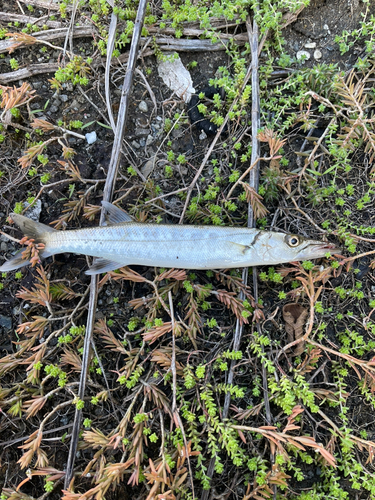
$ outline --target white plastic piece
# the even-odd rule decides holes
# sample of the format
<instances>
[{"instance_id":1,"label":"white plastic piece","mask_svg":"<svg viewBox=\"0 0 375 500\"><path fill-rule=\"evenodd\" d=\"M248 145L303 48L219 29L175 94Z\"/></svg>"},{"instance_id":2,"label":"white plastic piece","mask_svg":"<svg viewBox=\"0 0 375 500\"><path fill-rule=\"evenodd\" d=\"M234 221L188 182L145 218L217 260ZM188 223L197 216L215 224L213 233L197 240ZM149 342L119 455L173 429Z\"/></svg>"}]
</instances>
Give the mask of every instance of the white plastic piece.
<instances>
[{"instance_id":1,"label":"white plastic piece","mask_svg":"<svg viewBox=\"0 0 375 500\"><path fill-rule=\"evenodd\" d=\"M89 145L95 143L97 139L97 136L95 131L85 134L86 140Z\"/></svg>"},{"instance_id":2,"label":"white plastic piece","mask_svg":"<svg viewBox=\"0 0 375 500\"><path fill-rule=\"evenodd\" d=\"M185 67L179 57L178 57L170 61L161 62L158 67L158 72L164 83L186 103L190 101L192 95L195 91L190 73Z\"/></svg>"}]
</instances>

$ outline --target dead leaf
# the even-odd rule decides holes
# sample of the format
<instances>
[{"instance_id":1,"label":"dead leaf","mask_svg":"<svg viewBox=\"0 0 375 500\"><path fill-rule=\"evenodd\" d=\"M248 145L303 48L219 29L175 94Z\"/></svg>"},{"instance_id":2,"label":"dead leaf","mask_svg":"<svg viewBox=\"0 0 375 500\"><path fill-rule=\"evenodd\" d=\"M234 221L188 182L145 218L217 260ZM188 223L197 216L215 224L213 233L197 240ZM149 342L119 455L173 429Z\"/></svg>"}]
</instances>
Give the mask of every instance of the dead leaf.
<instances>
[{"instance_id":1,"label":"dead leaf","mask_svg":"<svg viewBox=\"0 0 375 500\"><path fill-rule=\"evenodd\" d=\"M290 343L301 338L303 335L303 331L305 322L308 315L308 311L301 305L296 303L286 304L283 308L283 318L285 322L285 329L288 335L287 342ZM298 356L302 354L304 350L305 346L305 342L301 342L294 348L293 356Z\"/></svg>"}]
</instances>

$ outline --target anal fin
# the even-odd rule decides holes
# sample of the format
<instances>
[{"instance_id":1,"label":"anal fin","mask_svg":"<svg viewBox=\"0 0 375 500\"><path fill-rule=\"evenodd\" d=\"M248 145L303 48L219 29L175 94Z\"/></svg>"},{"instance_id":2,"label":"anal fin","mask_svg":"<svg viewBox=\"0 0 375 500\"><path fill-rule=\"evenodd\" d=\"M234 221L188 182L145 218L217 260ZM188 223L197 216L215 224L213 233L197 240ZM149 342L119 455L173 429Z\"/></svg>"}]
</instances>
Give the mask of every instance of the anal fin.
<instances>
[{"instance_id":1,"label":"anal fin","mask_svg":"<svg viewBox=\"0 0 375 500\"><path fill-rule=\"evenodd\" d=\"M128 265L128 263L123 263L117 262L102 258L96 258L93 264L85 273L85 274L90 275L94 275L107 272L112 271L124 266Z\"/></svg>"}]
</instances>

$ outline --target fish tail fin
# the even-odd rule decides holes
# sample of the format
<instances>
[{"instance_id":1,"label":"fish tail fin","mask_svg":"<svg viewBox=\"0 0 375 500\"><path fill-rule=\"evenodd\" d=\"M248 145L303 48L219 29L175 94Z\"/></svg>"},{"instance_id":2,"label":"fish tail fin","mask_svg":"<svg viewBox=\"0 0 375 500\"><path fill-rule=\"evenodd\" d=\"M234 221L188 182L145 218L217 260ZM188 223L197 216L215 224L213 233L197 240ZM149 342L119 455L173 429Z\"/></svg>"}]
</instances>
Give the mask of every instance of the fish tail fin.
<instances>
[{"instance_id":1,"label":"fish tail fin","mask_svg":"<svg viewBox=\"0 0 375 500\"><path fill-rule=\"evenodd\" d=\"M44 249L38 252L42 259L52 255L55 252L51 252L48 248L48 240L47 233L55 232L56 230L42 223L36 222L29 218L19 214L12 213L10 217L27 237L34 239L36 244L41 243L46 245ZM30 264L30 261L22 258L23 251L20 251L12 258L4 263L0 268L0 272L5 272L21 268Z\"/></svg>"}]
</instances>

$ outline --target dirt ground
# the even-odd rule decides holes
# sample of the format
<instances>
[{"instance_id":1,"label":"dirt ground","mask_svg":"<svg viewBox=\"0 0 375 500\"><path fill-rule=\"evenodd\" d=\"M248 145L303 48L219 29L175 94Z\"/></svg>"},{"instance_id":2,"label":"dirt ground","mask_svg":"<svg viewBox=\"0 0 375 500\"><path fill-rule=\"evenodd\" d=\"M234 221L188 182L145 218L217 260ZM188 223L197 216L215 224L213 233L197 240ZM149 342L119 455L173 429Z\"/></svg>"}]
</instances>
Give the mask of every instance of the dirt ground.
<instances>
[{"instance_id":1,"label":"dirt ground","mask_svg":"<svg viewBox=\"0 0 375 500\"><path fill-rule=\"evenodd\" d=\"M287 336L283 307L296 301L310 314L308 270L284 264L284 288L267 268L258 269L259 302L253 304L252 272L245 292L239 283L242 272L191 273L158 280L159 270L131 265L137 276L103 278L98 295L94 349L84 400L83 418L93 421L82 429L75 463L76 491L65 499L82 498L109 464L125 463L141 447L140 481L131 481L130 470L105 495L105 499L136 498L194 498L204 498L204 478L212 456L221 457L223 472L215 471L207 498L351 498L360 499L375 498L375 479L372 459L375 440L372 361L373 357L375 280L371 254L335 269L311 285L319 297L313 318L314 339L296 355L282 349L294 339ZM66 470L81 363L82 330L68 346L61 338L72 327L85 325L88 303L87 257L62 253L43 262L43 275L30 267L1 276L0 298L0 484L4 489L2 499L61 498L63 481L57 472ZM12 80L11 72L43 64L59 67L68 61L60 52L65 38L52 40L52 46L26 45L10 54L0 45L0 85L20 87L26 80L36 95L7 126L2 115L0 214L2 232L22 238L6 219L20 202L23 210L37 196L36 217L45 224L59 221L58 228L67 229L96 225L113 144L104 91L105 58L93 43L101 37L85 13L88 8L79 10L76 22L93 30L72 40L69 50L85 59L92 58L88 86L64 82L57 91L51 84L55 71ZM188 119L186 105L160 80L157 62L151 35L147 45L143 40L134 81L114 199L139 221L178 224L183 211L186 193L160 196L189 186L211 143ZM316 161L317 184L309 177L301 192L298 179L305 161L309 130L318 142L331 120L327 106L320 116L313 101L314 125L306 130L299 124L287 129L283 154L289 163L282 173L286 188L269 197L271 178L262 176L269 164L261 163L261 183L267 212L260 227L330 241L343 247L342 258L351 256L337 221L348 217L347 234L355 228L375 228L375 215L371 153L361 142L350 158L352 169L336 177L337 198L318 198L317 192L330 186L331 157L320 155ZM286 67L275 64L267 80L270 94L295 71L320 66L312 78L317 80L335 64L346 76L366 52L361 38L343 55L335 38L358 28L368 5L358 0L313 0L282 32L285 42L283 50L294 62ZM204 201L197 201L198 212L188 208L183 223L214 224L214 204L224 207L220 213L224 225L246 225L247 200L238 195L234 212L224 204L234 170L245 171L249 163L239 161L251 145L250 102L244 124L240 120L219 140L192 195L205 194ZM293 467L275 459L281 448L260 434L234 433L247 458L229 452L221 425L225 395L228 370L218 368L231 360L222 354L233 349L233 336L238 318L245 319L241 344L243 356L235 366L234 384L243 389L245 397L232 397L228 420L233 425L257 427L274 426L275 432L284 430L290 416L288 396L306 413L291 423L301 426L300 436L310 435L336 458L337 470L310 447L304 456L289 441L282 445L292 458ZM159 336L157 319L168 320L154 292L168 300L167 291L172 291L175 317L181 321L182 334L176 340L179 411L193 452L190 456L193 480L186 462L178 462L182 440L173 423L170 404L173 398L170 330ZM233 58L223 50L198 52L181 50L178 55L190 72L197 94L225 67L235 74ZM14 20L13 13L68 25L71 11L69 3L65 21L56 10L38 4L0 1L0 27L17 33L26 24ZM111 107L115 118L119 107L129 45L125 43L120 56L113 59L110 76ZM62 137L40 152L47 160L35 158L25 169L18 162L32 142L51 139L56 134ZM31 116L65 128L73 121L84 122L80 127L69 126L75 135L55 131L39 135L31 127ZM355 255L374 251L374 236L363 230L356 244ZM0 235L0 265L19 249L19 244ZM152 462L169 477L163 488L152 493ZM22 461L28 437L36 455L22 468ZM261 125L274 119L272 108L263 108L261 95ZM35 318L49 318L35 337L30 334ZM42 425L44 434L41 449L30 438ZM46 300L26 294L32 288L53 294ZM244 22L226 31L232 35L247 34ZM60 367L54 375L34 366L38 363ZM130 414L147 414L148 423L128 420ZM270 416L261 394L268 382ZM254 315L247 321L247 311L261 313L260 332ZM277 368L277 375L267 374L265 358ZM263 49L259 65L266 65L271 49ZM315 276L330 264L327 259L314 267ZM209 191L219 186L219 196L210 204ZM63 154L66 148L73 148L72 166ZM241 140L239 155L232 157L232 145ZM17 486L37 469L43 473L33 475L16 493ZM179 463L175 476L164 461ZM370 95L375 76L365 83ZM355 209L366 194L365 209ZM187 376L194 377L196 387L188 385ZM218 414L217 428L208 418ZM212 445L216 431L219 435L217 449ZM367 19L375 12L375 5L370 4ZM284 378L291 380L287 390L282 386ZM46 487L45 475L56 486ZM313 392L318 410L308 398ZM88 143L87 134L94 134L93 144ZM243 51L247 67L251 56ZM66 376L68 386L57 385ZM290 374L295 369L304 381ZM101 21L108 27L110 14ZM324 344L326 350L316 347L313 342ZM32 400L41 404L31 411ZM9 68L15 58L19 68ZM345 208L336 200L345 197ZM117 382L126 373L126 384ZM306 110L296 104L295 113ZM235 301L242 289L241 304ZM353 185L354 197L346 187ZM147 329L155 335L146 339ZM372 117L372 103L366 109Z\"/></svg>"}]
</instances>

